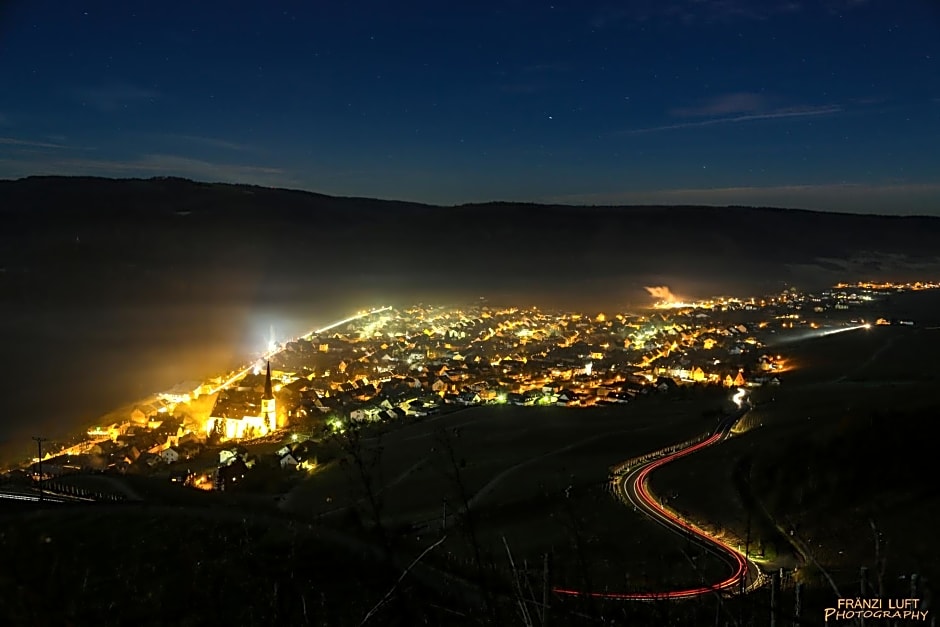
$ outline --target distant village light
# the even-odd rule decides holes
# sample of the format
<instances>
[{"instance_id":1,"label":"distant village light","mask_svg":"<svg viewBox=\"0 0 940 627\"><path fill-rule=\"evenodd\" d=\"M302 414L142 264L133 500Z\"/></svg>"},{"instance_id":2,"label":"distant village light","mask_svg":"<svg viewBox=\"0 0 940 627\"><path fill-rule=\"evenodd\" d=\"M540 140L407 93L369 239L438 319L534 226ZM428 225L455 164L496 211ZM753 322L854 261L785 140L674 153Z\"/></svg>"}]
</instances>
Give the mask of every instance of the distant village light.
<instances>
[{"instance_id":1,"label":"distant village light","mask_svg":"<svg viewBox=\"0 0 940 627\"><path fill-rule=\"evenodd\" d=\"M245 376L264 374L264 360L205 383L183 385L158 395L159 401L140 404L125 423L89 428L88 441L55 454L78 458L94 445L101 450L112 443L123 443L129 429L155 430L172 418L175 405L217 393L205 434L222 440L269 436L277 427L277 401L288 403L288 417L323 414L331 431L344 432L344 420L392 420L438 412L445 403L464 406L498 403L512 405L590 406L626 402L655 388L665 392L678 386L710 382L738 390L731 398L739 407L746 403L743 388L781 383L774 375L791 370L790 360L756 352L780 328L755 319L747 324L722 321L719 312L755 311L775 301L723 299L693 306L717 311L647 312L648 315L616 315L617 323L576 313L548 314L533 309L473 310L461 314L442 307L407 310L372 321L366 334L351 323L343 332L310 335L274 346L284 359L262 381ZM777 333L781 336L816 337L884 324L914 324L907 321L851 319L851 327L796 313L817 302L822 309L839 309L844 298L823 291L818 297L794 292L780 303L796 303L761 312L760 318L816 332ZM160 456L168 464L180 459L175 451L184 433L169 436L177 441L161 444ZM194 478L195 485L209 485L210 477ZM289 441L299 443L305 436L295 433ZM349 324L350 318L321 330ZM274 391L286 394L275 401Z\"/></svg>"}]
</instances>

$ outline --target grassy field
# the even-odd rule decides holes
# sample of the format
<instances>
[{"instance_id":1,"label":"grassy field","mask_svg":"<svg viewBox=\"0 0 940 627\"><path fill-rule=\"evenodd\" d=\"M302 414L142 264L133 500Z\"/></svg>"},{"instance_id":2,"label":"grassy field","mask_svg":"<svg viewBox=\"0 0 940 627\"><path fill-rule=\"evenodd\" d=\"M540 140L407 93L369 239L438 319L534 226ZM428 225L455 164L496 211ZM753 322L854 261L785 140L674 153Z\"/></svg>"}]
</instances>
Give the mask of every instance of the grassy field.
<instances>
[{"instance_id":1,"label":"grassy field","mask_svg":"<svg viewBox=\"0 0 940 627\"><path fill-rule=\"evenodd\" d=\"M608 468L625 459L695 436L711 427L714 419L702 416L725 401L726 392L717 395L679 400L667 397L649 398L632 405L585 409L549 407L490 406L471 409L401 427L378 438L364 439L357 454L368 470L366 477L380 507L382 525L391 529L408 530L406 541L419 545L442 536L445 517L469 502L471 523L456 526L454 517L447 517L448 538L438 553L456 565L472 562L475 548L500 565L508 561L503 541L504 536L516 561L540 565L546 552L554 555L558 576L568 582L580 581L598 589L648 588L666 585L689 585L724 574L723 565L704 558L696 571L682 553L685 542L618 503L607 490ZM332 465L289 493L282 504L287 511L346 527L373 522L374 514L356 463Z\"/></svg>"},{"instance_id":2,"label":"grassy field","mask_svg":"<svg viewBox=\"0 0 940 627\"><path fill-rule=\"evenodd\" d=\"M607 490L608 466L693 436L710 427L715 418L704 416L725 401L724 394L681 399L659 396L632 405L590 409L495 406L470 409L392 428L380 436L368 432L353 456L365 461L373 491L382 504L382 524L394 537L395 553L407 561L446 534L448 538L421 562L425 579L410 578L396 597L422 599L416 606L394 607L411 621L456 624L448 608L479 613L479 606L465 598L451 599L423 586L444 571L470 578L479 573L474 556L477 547L497 590L507 591L508 565L504 537L518 568L540 578L544 555L551 555L551 584L601 591L646 590L690 586L722 577L726 568L617 501ZM239 492L203 493L148 476L90 477L86 481L117 483L143 501L122 505L96 505L6 512L0 519L0 547L7 567L0 577L0 621L12 624L123 624L132 613L142 624L204 624L190 619L186 608L199 606L199 614L242 625L287 620L300 624L357 623L396 573L368 557L375 547L362 479L352 462L329 464L284 495ZM468 500L471 515L442 524L445 498L452 511ZM45 607L42 598L57 598L55 607ZM346 504L347 512L329 513Z\"/></svg>"},{"instance_id":3,"label":"grassy field","mask_svg":"<svg viewBox=\"0 0 940 627\"><path fill-rule=\"evenodd\" d=\"M937 363L936 351L940 346L940 329L914 329L900 327L889 329L893 334L888 340L892 340L874 360L867 360L854 369L850 377L851 381L880 383L884 382L888 383L931 382L940 379L940 368Z\"/></svg>"},{"instance_id":4,"label":"grassy field","mask_svg":"<svg viewBox=\"0 0 940 627\"><path fill-rule=\"evenodd\" d=\"M940 331L917 327L876 327L868 331L848 332L805 342L789 349L800 369L786 375L783 385L755 390L752 396L757 405L742 421L742 432L723 444L666 466L652 477L653 490L676 495L673 506L746 536L750 520L754 549L762 546L770 557L796 552L775 529L775 523L793 531L804 553L809 553L836 581L857 591L859 567L867 564L875 573L875 528L881 535L881 552L893 586L913 571L934 579L940 575L940 543L934 541L932 527L940 502L940 497L932 483L933 442L928 431L940 408L935 392L940 374L932 362L940 347ZM762 514L762 506L773 520Z\"/></svg>"},{"instance_id":5,"label":"grassy field","mask_svg":"<svg viewBox=\"0 0 940 627\"><path fill-rule=\"evenodd\" d=\"M359 625L390 591L395 591L368 624L378 625L445 625L522 624L513 595L498 595L488 609L472 589L453 585L444 574L429 569L398 580L402 568L362 554L333 531L281 517L215 507L139 505L97 505L24 510L17 513L0 513L0 549L4 557L0 577L0 624L37 626L81 625L204 626L224 624L241 625ZM716 612L714 600L652 604L599 603L587 599L549 597L552 624L575 625L619 624L660 625L709 624ZM733 601L721 611L728 617L739 616ZM638 581L636 570L623 575L624 585Z\"/></svg>"},{"instance_id":6,"label":"grassy field","mask_svg":"<svg viewBox=\"0 0 940 627\"><path fill-rule=\"evenodd\" d=\"M782 353L793 370L786 373L783 378L788 387L810 384L817 385L828 384L848 375L863 364L895 341L897 336L909 334L912 330L908 327L874 327L870 329L859 329L808 339L795 343L772 348Z\"/></svg>"}]
</instances>

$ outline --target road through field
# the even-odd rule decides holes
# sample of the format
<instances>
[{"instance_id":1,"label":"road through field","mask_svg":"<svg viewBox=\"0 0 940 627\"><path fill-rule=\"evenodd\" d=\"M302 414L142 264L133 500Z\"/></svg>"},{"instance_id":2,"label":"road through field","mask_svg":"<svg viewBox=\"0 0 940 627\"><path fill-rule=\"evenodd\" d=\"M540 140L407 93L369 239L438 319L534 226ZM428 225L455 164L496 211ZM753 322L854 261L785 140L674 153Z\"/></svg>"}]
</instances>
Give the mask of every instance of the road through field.
<instances>
[{"instance_id":1,"label":"road through field","mask_svg":"<svg viewBox=\"0 0 940 627\"><path fill-rule=\"evenodd\" d=\"M555 587L554 593L569 596L580 596L585 595L604 599L649 601L661 599L689 598L713 593L749 591L763 584L763 577L757 565L743 555L735 548L709 534L666 508L649 490L649 476L652 471L679 458L720 443L729 437L732 427L746 412L749 407L745 403L739 412L722 420L708 438L662 456L653 455L651 459L637 464L614 478L615 491L619 498L661 525L704 549L727 564L731 571L729 576L719 582L681 590L646 592L603 593Z\"/></svg>"}]
</instances>

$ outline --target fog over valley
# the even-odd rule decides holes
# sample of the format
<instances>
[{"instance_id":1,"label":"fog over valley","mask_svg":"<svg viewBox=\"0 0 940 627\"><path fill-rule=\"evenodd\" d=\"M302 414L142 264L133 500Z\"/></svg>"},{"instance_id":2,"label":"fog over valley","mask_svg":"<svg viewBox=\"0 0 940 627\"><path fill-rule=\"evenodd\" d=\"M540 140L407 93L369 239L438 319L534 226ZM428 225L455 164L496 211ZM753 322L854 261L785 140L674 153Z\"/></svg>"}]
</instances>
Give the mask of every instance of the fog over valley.
<instances>
[{"instance_id":1,"label":"fog over valley","mask_svg":"<svg viewBox=\"0 0 940 627\"><path fill-rule=\"evenodd\" d=\"M810 289L852 279L920 279L938 267L932 244L940 238L940 219L841 215L764 209L691 207L577 207L497 204L441 207L363 199L333 198L308 193L167 179L135 180L34 178L0 182L0 213L8 226L1 238L2 336L8 363L0 388L8 404L0 428L5 453L27 451L31 435L61 436L120 405L186 381L229 370L263 351L272 327L281 341L366 308L387 305L473 303L484 297L492 304L564 308L592 312L646 307L655 300L646 287L668 286L680 298L773 293L792 283Z\"/></svg>"}]
</instances>

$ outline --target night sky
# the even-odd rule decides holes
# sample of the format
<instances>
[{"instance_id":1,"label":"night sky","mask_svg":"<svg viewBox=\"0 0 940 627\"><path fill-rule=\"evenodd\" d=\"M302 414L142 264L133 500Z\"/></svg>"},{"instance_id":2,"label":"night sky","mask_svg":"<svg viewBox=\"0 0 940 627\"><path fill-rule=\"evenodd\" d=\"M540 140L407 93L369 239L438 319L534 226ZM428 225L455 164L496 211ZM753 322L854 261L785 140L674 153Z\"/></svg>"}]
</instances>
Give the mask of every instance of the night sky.
<instances>
[{"instance_id":1,"label":"night sky","mask_svg":"<svg viewBox=\"0 0 940 627\"><path fill-rule=\"evenodd\" d=\"M202 2L77 2L17 0L0 4L0 179L52 173L128 177L167 176L299 188L328 194L410 200L442 204L499 200L588 204L755 204L886 213L940 213L940 3L930 0L658 0L622 2Z\"/></svg>"}]
</instances>

